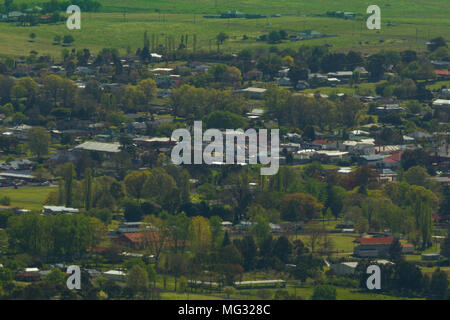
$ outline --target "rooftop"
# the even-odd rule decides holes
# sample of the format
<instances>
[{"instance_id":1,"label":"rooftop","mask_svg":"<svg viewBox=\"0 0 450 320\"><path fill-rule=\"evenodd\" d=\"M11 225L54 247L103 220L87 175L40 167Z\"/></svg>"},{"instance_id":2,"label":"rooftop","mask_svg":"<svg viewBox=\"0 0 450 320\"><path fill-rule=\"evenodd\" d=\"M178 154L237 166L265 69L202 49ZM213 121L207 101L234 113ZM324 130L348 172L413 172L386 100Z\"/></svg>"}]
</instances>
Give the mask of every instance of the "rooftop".
<instances>
[{"instance_id":1,"label":"rooftop","mask_svg":"<svg viewBox=\"0 0 450 320\"><path fill-rule=\"evenodd\" d=\"M107 143L91 141L87 141L75 147L74 149L78 149L91 151L95 151L113 153L117 153L121 151L120 149L121 145L118 143Z\"/></svg>"}]
</instances>

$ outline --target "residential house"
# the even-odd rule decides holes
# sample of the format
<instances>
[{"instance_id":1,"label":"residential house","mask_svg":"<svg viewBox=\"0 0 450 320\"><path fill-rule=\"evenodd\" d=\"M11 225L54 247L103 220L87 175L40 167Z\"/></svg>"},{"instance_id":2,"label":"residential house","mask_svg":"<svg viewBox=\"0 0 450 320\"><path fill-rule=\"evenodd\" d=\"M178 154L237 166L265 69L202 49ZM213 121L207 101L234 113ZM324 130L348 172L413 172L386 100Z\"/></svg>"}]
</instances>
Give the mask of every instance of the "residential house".
<instances>
[{"instance_id":1,"label":"residential house","mask_svg":"<svg viewBox=\"0 0 450 320\"><path fill-rule=\"evenodd\" d=\"M250 87L248 88L234 91L238 93L243 93L244 95L245 96L250 99L262 99L264 94L266 91L267 90L263 88Z\"/></svg>"},{"instance_id":2,"label":"residential house","mask_svg":"<svg viewBox=\"0 0 450 320\"><path fill-rule=\"evenodd\" d=\"M110 271L103 272L103 276L108 279L114 281L122 281L120 282L126 281L126 273L120 270L108 270Z\"/></svg>"},{"instance_id":3,"label":"residential house","mask_svg":"<svg viewBox=\"0 0 450 320\"><path fill-rule=\"evenodd\" d=\"M436 75L439 81L440 80L445 80L450 79L450 71L448 70L434 70L434 72Z\"/></svg>"},{"instance_id":4,"label":"residential house","mask_svg":"<svg viewBox=\"0 0 450 320\"><path fill-rule=\"evenodd\" d=\"M354 242L359 243L354 249L354 256L364 258L384 258L389 256L389 248L392 243L394 239L393 237L372 237L370 238L359 238Z\"/></svg>"},{"instance_id":5,"label":"residential house","mask_svg":"<svg viewBox=\"0 0 450 320\"><path fill-rule=\"evenodd\" d=\"M352 275L354 274L358 264L358 262L342 262L340 263L332 264L330 267L330 268L336 275L341 276L345 276Z\"/></svg>"}]
</instances>

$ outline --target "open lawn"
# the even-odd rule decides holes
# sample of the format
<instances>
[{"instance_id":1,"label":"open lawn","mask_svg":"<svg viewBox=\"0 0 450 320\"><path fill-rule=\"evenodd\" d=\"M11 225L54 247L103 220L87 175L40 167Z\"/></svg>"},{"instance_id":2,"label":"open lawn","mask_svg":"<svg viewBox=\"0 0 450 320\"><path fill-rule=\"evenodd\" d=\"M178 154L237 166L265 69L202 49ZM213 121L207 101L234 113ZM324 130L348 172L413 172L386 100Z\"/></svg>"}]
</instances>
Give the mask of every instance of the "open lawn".
<instances>
[{"instance_id":1,"label":"open lawn","mask_svg":"<svg viewBox=\"0 0 450 320\"><path fill-rule=\"evenodd\" d=\"M364 291L358 289L344 288L337 287L337 300L405 300L410 298L392 296L384 294L381 294ZM162 299L173 300L222 300L226 298L223 292L215 292L211 294L207 293L190 293L189 295L186 293L164 292L161 295ZM289 286L285 289L263 289L271 293L271 299L273 299L277 290L287 290L289 294L309 300L314 291L314 286L308 286L297 287ZM262 299L258 295L259 289L248 289L244 290L236 290L236 292L230 296L230 299L247 300L258 300Z\"/></svg>"},{"instance_id":2,"label":"open lawn","mask_svg":"<svg viewBox=\"0 0 450 320\"><path fill-rule=\"evenodd\" d=\"M439 90L443 88L444 87L450 88L450 81L438 81L433 84L429 85L426 86L427 89L432 90Z\"/></svg>"},{"instance_id":3,"label":"open lawn","mask_svg":"<svg viewBox=\"0 0 450 320\"><path fill-rule=\"evenodd\" d=\"M366 95L376 95L375 91L376 87L379 83L361 83L354 86L350 86L349 84L345 85L339 85L335 87L322 87L311 89L307 89L300 92L310 93L321 92L319 93L329 95L343 93L349 95L357 94Z\"/></svg>"},{"instance_id":4,"label":"open lawn","mask_svg":"<svg viewBox=\"0 0 450 320\"><path fill-rule=\"evenodd\" d=\"M421 270L423 274L429 274L427 275L431 276L433 272L437 270L437 267L432 267L434 268L428 267L422 267ZM450 267L440 267L440 270L446 272L448 277L450 277Z\"/></svg>"},{"instance_id":5,"label":"open lawn","mask_svg":"<svg viewBox=\"0 0 450 320\"><path fill-rule=\"evenodd\" d=\"M329 234L329 236L332 241L334 245L334 250L337 250L339 252L352 253L355 246L353 242L358 235L356 234L352 234L333 233ZM307 235L299 235L295 236L292 236L291 240L300 239L310 250L310 243L309 236Z\"/></svg>"},{"instance_id":6,"label":"open lawn","mask_svg":"<svg viewBox=\"0 0 450 320\"><path fill-rule=\"evenodd\" d=\"M162 293L161 294L161 299L164 300L222 300L224 299L216 296L203 294L180 293L170 292L164 292Z\"/></svg>"},{"instance_id":7,"label":"open lawn","mask_svg":"<svg viewBox=\"0 0 450 320\"><path fill-rule=\"evenodd\" d=\"M25 209L34 210L41 210L44 202L50 192L56 188L52 187L22 187L24 188L12 189L0 189L0 198L7 195L11 200L10 207L17 207Z\"/></svg>"}]
</instances>

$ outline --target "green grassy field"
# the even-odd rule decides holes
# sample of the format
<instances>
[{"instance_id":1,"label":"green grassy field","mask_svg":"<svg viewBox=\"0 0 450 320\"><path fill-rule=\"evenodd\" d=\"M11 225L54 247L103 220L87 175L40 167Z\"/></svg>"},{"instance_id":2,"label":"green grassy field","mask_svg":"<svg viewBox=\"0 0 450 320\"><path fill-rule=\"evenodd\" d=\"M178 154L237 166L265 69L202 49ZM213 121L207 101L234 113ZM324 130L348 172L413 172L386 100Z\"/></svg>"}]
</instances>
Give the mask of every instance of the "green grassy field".
<instances>
[{"instance_id":1,"label":"green grassy field","mask_svg":"<svg viewBox=\"0 0 450 320\"><path fill-rule=\"evenodd\" d=\"M399 297L383 294L374 293L358 290L360 289L343 288L337 287L337 300L403 300L411 298ZM167 300L223 300L227 298L223 292L216 292L211 294L207 293L188 293L168 292L161 293L161 298ZM314 286L308 286L297 287L289 286L287 288L281 290L287 290L290 295L295 295L296 297L300 297L307 300L311 297L314 291ZM246 290L236 290L236 292L230 296L230 299L247 300L258 300L262 299L258 295L258 289L250 289ZM273 298L278 289L264 289L271 293Z\"/></svg>"},{"instance_id":2,"label":"green grassy field","mask_svg":"<svg viewBox=\"0 0 450 320\"><path fill-rule=\"evenodd\" d=\"M102 5L101 11L108 12L122 12L125 10L128 12L154 12L158 9L160 12L175 13L184 13L211 14L220 13L229 10L237 10L246 13L275 14L322 14L328 11L349 11L357 13L365 13L366 8L370 5L374 4L373 1L365 0L358 1L346 0L332 1L334 0L317 0L313 1L301 0L280 0L276 1L258 0L98 0ZM431 14L437 14L443 18L448 16L442 8L450 9L450 4L445 1L419 0L412 1L406 0L398 0L394 1L384 0L380 0L375 3L382 9L382 13L387 17L391 18L401 15L406 15L412 17L427 17ZM15 3L39 3L44 2L44 0L15 0Z\"/></svg>"},{"instance_id":3,"label":"green grassy field","mask_svg":"<svg viewBox=\"0 0 450 320\"><path fill-rule=\"evenodd\" d=\"M17 207L30 210L42 210L43 203L49 193L55 188L49 187L22 187L24 188L12 189L0 189L0 198L7 195L11 200L10 207Z\"/></svg>"},{"instance_id":4,"label":"green grassy field","mask_svg":"<svg viewBox=\"0 0 450 320\"><path fill-rule=\"evenodd\" d=\"M173 36L178 40L182 34L190 34L191 43L188 47L192 48L192 35L197 34L197 49L216 49L215 38L219 32L226 32L230 37L221 50L228 52L236 52L244 47L254 48L271 46L267 43L256 41L256 38L273 30L283 29L289 32L311 29L326 34L335 34L337 37L295 42L286 41L278 45L279 48L291 47L295 49L302 45L321 45L327 43L339 50L357 49L361 51L370 52L381 48L397 50L409 49L424 50L426 41L433 37L445 35L450 27L450 20L446 18L450 9L450 2L414 1L399 0L388 6L388 1L383 1L377 4L382 8L382 30L367 30L364 21L312 16L335 10L364 13L369 2L339 1L324 0L320 1L264 1L260 0L234 1L217 1L218 7L214 9L214 0L202 1L175 0L171 1L131 1L103 0L103 10L110 13L81 13L81 30L67 30L65 23L29 27L20 27L10 23L0 23L0 54L27 55L33 50L41 54L51 54L59 57L62 47L53 45L53 36L71 34L76 38L72 48L88 48L95 53L104 47L115 47L121 49L121 53L125 53L128 46L133 53L137 48L142 46L144 30L159 36L159 43L163 44L166 36ZM192 12L213 14L217 11L222 12L227 9L237 9L244 12L277 13L289 13L297 16L283 16L278 18L250 19L207 19L200 15ZM174 13L164 14L164 20L159 13L155 13L156 7L162 11ZM32 31L37 36L34 42L29 42L29 35ZM121 12L125 6L130 13L125 15ZM248 36L249 40L241 40L244 34ZM21 0L33 3L37 1ZM304 14L308 16L298 16Z\"/></svg>"}]
</instances>

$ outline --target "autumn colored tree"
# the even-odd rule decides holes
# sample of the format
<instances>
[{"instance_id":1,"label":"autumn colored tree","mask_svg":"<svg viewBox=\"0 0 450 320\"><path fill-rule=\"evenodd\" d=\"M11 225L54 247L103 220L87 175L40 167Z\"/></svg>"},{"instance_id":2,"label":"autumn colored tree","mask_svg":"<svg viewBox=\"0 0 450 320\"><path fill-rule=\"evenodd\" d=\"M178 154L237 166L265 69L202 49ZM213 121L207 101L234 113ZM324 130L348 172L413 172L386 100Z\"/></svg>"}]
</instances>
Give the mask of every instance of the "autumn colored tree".
<instances>
[{"instance_id":1,"label":"autumn colored tree","mask_svg":"<svg viewBox=\"0 0 450 320\"><path fill-rule=\"evenodd\" d=\"M318 202L315 197L309 194L301 193L287 194L282 200L281 210L282 218L289 221L308 221L320 215L323 205Z\"/></svg>"}]
</instances>

